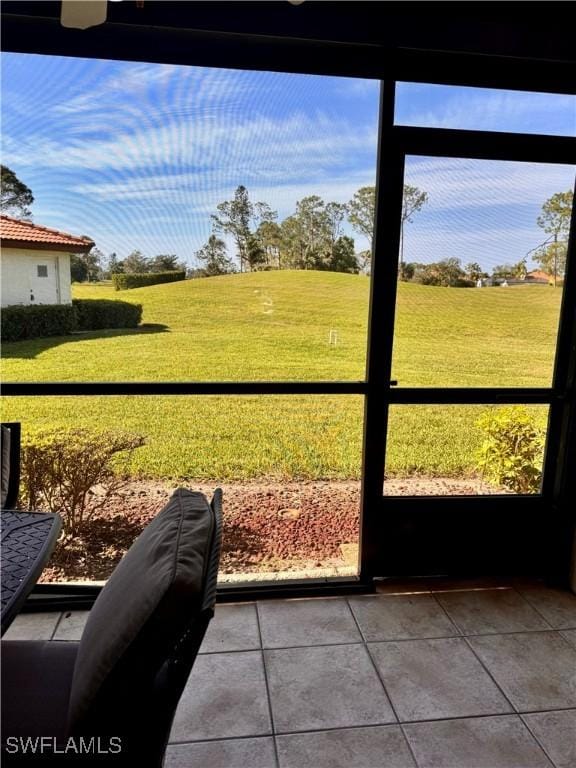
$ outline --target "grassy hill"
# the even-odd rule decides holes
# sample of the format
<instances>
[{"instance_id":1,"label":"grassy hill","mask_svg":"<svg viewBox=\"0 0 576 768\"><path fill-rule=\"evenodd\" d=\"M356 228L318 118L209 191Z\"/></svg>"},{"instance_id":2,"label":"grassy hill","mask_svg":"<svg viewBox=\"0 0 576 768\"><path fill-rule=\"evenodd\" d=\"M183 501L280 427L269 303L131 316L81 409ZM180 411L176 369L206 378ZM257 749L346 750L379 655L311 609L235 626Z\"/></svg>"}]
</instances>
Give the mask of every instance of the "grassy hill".
<instances>
[{"instance_id":1,"label":"grassy hill","mask_svg":"<svg viewBox=\"0 0 576 768\"><path fill-rule=\"evenodd\" d=\"M135 330L84 333L74 336L3 345L3 376L5 381L361 380L364 376L369 283L368 277L330 273L285 271L235 275L154 286L117 293L109 285L75 285L76 298L113 298L143 303L143 328ZM12 398L5 400L3 418L23 421L24 427L83 426L126 429L148 436L148 445L137 452L132 470L146 475L187 478L236 479L264 476L291 477L358 477L360 466L363 403L361 397L202 397ZM393 374L401 386L545 386L550 385L561 292L544 286L473 289L438 288L402 283L399 288ZM481 437L474 423L483 407L444 407L406 406L393 409L387 473L401 475L412 472L451 476L473 472L475 451ZM329 344L330 331L337 331L337 344ZM541 420L546 409L537 408Z\"/></svg>"}]
</instances>

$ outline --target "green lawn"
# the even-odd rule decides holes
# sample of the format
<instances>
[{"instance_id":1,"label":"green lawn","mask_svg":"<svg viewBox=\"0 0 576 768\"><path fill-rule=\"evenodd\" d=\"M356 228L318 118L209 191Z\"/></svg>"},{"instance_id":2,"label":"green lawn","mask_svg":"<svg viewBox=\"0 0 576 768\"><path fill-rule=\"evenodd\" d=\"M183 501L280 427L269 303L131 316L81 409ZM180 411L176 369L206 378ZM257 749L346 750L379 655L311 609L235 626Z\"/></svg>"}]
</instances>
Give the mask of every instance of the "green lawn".
<instances>
[{"instance_id":1,"label":"green lawn","mask_svg":"<svg viewBox=\"0 0 576 768\"><path fill-rule=\"evenodd\" d=\"M364 378L369 281L365 276L291 271L235 275L156 286L117 293L109 285L73 286L76 298L113 298L143 303L143 328L138 330L101 332L2 345L4 381L285 380L358 380ZM149 444L135 453L133 471L152 477L235 479L262 477L350 478L359 476L363 405L361 397L156 397L8 398L4 401L3 420L21 420L25 429L73 426L125 429L147 436ZM472 289L437 288L402 283L399 290L393 374L401 386L544 386L550 385L561 292L545 286ZM387 473L401 475L413 472L455 476L474 472L474 453L481 437L474 423L482 407L439 407L408 406L393 408ZM330 330L337 331L337 344L329 344ZM537 408L539 420L545 420L545 409Z\"/></svg>"}]
</instances>

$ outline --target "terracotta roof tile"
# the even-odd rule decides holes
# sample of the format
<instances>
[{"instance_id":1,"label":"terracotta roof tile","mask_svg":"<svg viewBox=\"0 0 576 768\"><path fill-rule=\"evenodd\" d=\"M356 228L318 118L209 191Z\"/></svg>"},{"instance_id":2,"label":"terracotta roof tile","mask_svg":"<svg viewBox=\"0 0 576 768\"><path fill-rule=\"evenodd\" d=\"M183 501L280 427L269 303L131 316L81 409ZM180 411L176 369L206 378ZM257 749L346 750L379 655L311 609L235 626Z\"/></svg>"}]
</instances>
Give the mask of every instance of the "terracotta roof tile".
<instances>
[{"instance_id":1,"label":"terracotta roof tile","mask_svg":"<svg viewBox=\"0 0 576 768\"><path fill-rule=\"evenodd\" d=\"M21 247L26 243L37 244L43 246L53 246L59 250L65 249L72 251L84 252L89 250L94 244L90 238L75 236L65 232L49 228L27 221L20 220L4 214L0 216L0 238L6 246L13 242Z\"/></svg>"}]
</instances>

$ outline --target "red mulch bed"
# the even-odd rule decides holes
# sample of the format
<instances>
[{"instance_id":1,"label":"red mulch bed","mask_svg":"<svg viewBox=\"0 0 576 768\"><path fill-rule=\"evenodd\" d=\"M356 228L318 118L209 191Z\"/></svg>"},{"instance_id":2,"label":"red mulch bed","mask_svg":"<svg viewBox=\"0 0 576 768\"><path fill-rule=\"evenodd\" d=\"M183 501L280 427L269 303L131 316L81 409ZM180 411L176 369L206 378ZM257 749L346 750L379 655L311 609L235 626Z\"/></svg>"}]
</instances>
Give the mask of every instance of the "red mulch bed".
<instances>
[{"instance_id":1,"label":"red mulch bed","mask_svg":"<svg viewBox=\"0 0 576 768\"><path fill-rule=\"evenodd\" d=\"M284 483L271 481L266 483L221 484L224 497L224 525L221 570L224 574L297 570L345 564L339 545L358 542L360 483L355 481L309 481ZM74 541L60 541L41 578L42 582L65 581L105 580L146 524L162 509L177 484L143 481L133 481L121 495L110 502L108 508L91 519L85 527L81 538ZM483 486L472 480L414 478L389 481L388 492L397 495L455 493L461 495L503 491ZM216 484L195 484L187 483L187 487L203 491L209 498Z\"/></svg>"}]
</instances>

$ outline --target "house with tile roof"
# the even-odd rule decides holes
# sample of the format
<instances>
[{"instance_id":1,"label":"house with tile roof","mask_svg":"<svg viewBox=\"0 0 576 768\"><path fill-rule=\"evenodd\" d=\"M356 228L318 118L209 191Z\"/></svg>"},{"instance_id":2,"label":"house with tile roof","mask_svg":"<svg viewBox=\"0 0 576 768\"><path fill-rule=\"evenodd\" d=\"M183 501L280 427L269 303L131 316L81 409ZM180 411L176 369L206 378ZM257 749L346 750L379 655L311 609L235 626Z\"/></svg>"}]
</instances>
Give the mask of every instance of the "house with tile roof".
<instances>
[{"instance_id":1,"label":"house with tile roof","mask_svg":"<svg viewBox=\"0 0 576 768\"><path fill-rule=\"evenodd\" d=\"M59 230L49 228L27 221L20 220L4 214L0 216L1 268L1 305L71 304L71 292L70 255L88 253L95 243L89 238L76 236Z\"/></svg>"}]
</instances>

